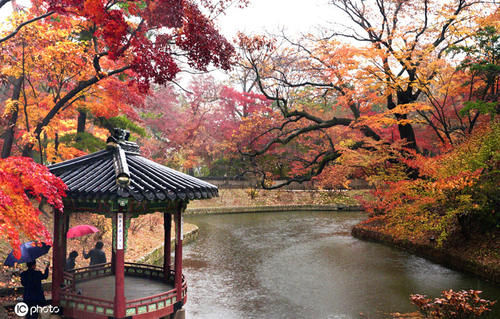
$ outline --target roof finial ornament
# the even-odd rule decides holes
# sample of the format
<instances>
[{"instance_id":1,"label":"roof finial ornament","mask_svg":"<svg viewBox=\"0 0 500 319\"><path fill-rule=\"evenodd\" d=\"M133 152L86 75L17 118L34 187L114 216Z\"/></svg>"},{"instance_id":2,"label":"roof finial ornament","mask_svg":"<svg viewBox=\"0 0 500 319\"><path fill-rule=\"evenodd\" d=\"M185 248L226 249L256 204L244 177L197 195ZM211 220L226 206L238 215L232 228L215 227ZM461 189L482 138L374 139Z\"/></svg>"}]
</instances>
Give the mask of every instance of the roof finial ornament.
<instances>
[{"instance_id":1,"label":"roof finial ornament","mask_svg":"<svg viewBox=\"0 0 500 319\"><path fill-rule=\"evenodd\" d=\"M128 141L130 136L130 131L119 128L114 128L113 133L113 137L118 141Z\"/></svg>"},{"instance_id":2,"label":"roof finial ornament","mask_svg":"<svg viewBox=\"0 0 500 319\"><path fill-rule=\"evenodd\" d=\"M114 128L113 131L113 135L112 135L108 137L106 142L108 145L115 146L120 142L124 141L128 141L128 140L130 136L130 132L127 130L126 130L119 128Z\"/></svg>"},{"instance_id":3,"label":"roof finial ornament","mask_svg":"<svg viewBox=\"0 0 500 319\"><path fill-rule=\"evenodd\" d=\"M107 149L111 149L115 148L119 146L126 151L139 154L139 146L134 142L130 142L129 139L130 135L130 131L119 128L113 128L113 134L107 138Z\"/></svg>"}]
</instances>

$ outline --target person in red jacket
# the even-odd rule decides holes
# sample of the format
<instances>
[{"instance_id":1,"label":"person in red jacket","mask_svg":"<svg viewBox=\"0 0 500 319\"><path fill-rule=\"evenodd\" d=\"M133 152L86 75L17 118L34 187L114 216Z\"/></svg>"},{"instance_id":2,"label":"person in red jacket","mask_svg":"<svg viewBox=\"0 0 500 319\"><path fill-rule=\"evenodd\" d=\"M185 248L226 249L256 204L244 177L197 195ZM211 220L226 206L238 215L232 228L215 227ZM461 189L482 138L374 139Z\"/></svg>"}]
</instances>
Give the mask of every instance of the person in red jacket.
<instances>
[{"instance_id":1,"label":"person in red jacket","mask_svg":"<svg viewBox=\"0 0 500 319\"><path fill-rule=\"evenodd\" d=\"M39 306L42 307L46 305L46 301L43 290L41 281L48 278L49 272L49 265L48 263L43 274L41 271L36 270L36 261L32 261L27 263L28 269L21 273L21 284L24 286L23 301L28 305L29 309ZM38 314L35 310L32 314L30 310L26 316L27 319L34 319L38 318Z\"/></svg>"}]
</instances>

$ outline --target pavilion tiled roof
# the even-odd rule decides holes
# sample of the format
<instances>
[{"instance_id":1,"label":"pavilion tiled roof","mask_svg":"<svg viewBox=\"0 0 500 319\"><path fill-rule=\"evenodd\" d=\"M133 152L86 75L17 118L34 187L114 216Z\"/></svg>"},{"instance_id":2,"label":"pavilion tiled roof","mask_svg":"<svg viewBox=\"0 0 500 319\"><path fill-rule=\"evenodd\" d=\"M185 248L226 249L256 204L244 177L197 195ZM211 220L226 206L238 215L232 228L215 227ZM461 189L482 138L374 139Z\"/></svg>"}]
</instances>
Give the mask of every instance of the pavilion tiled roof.
<instances>
[{"instance_id":1,"label":"pavilion tiled roof","mask_svg":"<svg viewBox=\"0 0 500 319\"><path fill-rule=\"evenodd\" d=\"M129 141L112 139L104 150L49 166L49 170L64 181L68 187L67 197L71 199L106 199L129 198L138 201L152 201L206 199L218 196L218 190L216 186L191 176L164 166L141 156L137 144Z\"/></svg>"}]
</instances>

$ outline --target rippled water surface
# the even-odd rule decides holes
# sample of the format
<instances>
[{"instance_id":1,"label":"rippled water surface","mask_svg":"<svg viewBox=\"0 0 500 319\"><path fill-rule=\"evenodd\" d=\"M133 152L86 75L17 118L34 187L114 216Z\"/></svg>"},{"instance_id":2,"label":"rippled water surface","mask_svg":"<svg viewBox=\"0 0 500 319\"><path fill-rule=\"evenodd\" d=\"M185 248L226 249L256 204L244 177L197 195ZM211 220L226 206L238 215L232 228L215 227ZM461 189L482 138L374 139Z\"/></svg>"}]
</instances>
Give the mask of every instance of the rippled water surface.
<instances>
[{"instance_id":1,"label":"rippled water surface","mask_svg":"<svg viewBox=\"0 0 500 319\"><path fill-rule=\"evenodd\" d=\"M350 235L350 228L364 218L363 213L351 212L324 213L320 212L289 212L268 214L241 214L186 217L186 221L200 226L198 241L184 247L184 272L188 281L187 318L373 318L385 318L389 312L408 312L417 310L410 303L408 298L412 292L437 296L443 289L479 289L484 291L483 296L492 299L500 299L500 287L443 267L401 251L378 244L357 240ZM495 317L500 318L497 308Z\"/></svg>"}]
</instances>

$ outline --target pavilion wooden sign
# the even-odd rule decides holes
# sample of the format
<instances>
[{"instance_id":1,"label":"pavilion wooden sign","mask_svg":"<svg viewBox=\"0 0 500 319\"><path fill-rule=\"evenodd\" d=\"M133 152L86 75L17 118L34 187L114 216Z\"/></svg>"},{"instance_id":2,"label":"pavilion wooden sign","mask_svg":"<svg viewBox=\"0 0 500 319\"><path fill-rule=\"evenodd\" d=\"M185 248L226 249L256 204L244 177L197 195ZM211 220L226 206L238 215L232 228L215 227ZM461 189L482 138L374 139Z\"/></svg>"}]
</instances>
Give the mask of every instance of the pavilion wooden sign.
<instances>
[{"instance_id":1,"label":"pavilion wooden sign","mask_svg":"<svg viewBox=\"0 0 500 319\"><path fill-rule=\"evenodd\" d=\"M117 216L117 250L123 250L124 242L124 214L122 213L118 213Z\"/></svg>"}]
</instances>

